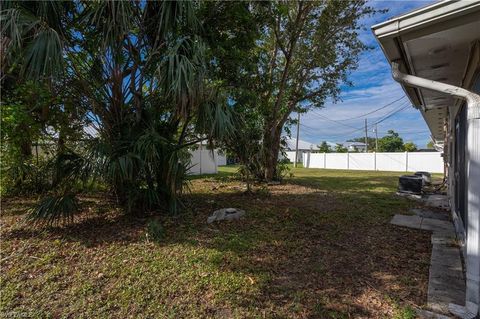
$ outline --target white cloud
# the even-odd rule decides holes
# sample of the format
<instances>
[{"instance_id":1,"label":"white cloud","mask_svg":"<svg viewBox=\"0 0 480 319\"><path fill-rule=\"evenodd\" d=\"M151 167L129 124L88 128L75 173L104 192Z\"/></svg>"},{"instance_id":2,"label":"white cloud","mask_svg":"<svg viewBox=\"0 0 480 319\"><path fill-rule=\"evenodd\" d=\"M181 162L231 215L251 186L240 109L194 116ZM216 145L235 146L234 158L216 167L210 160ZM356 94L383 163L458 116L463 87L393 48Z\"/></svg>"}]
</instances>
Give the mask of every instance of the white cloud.
<instances>
[{"instance_id":1,"label":"white cloud","mask_svg":"<svg viewBox=\"0 0 480 319\"><path fill-rule=\"evenodd\" d=\"M381 107L403 96L404 92L400 85L392 79L390 67L370 29L371 26L412 10L432 3L432 1L370 1L370 5L377 9L390 9L387 13L365 18L363 22L367 29L360 34L361 40L368 45L372 46L373 50L367 51L360 56L359 67L349 75L349 79L354 82L354 87L344 89L341 95L342 101L335 104L327 102L324 108L302 115L300 133L301 139L317 144L324 140L332 142L342 142L350 138L363 136L364 117L347 121L342 120L358 117ZM390 129L397 131L407 141L412 141L423 148L429 140L430 133L419 111L412 107L406 109L378 124L379 136L383 136ZM367 116L369 123L373 123L391 112L409 99L404 99L386 108ZM341 124L321 118L324 117L334 120L340 120ZM369 128L368 136L374 136L373 132Z\"/></svg>"}]
</instances>

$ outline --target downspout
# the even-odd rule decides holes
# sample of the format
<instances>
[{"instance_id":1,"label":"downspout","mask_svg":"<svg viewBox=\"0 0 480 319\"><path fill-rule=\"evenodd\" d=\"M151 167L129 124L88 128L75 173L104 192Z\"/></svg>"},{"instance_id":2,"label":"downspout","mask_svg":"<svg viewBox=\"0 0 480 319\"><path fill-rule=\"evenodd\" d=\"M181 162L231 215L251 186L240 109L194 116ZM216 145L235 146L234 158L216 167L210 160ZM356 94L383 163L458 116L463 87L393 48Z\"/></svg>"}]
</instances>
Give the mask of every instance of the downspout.
<instances>
[{"instance_id":1,"label":"downspout","mask_svg":"<svg viewBox=\"0 0 480 319\"><path fill-rule=\"evenodd\" d=\"M450 304L449 309L452 313L461 318L470 319L475 318L479 315L480 299L480 96L463 88L402 73L399 69L399 65L395 60L392 64L392 73L393 77L396 81L406 85L418 88L426 89L446 94L466 101L467 105L467 139L466 143L467 187L467 211L468 217L465 264L466 264L466 301L464 306Z\"/></svg>"}]
</instances>

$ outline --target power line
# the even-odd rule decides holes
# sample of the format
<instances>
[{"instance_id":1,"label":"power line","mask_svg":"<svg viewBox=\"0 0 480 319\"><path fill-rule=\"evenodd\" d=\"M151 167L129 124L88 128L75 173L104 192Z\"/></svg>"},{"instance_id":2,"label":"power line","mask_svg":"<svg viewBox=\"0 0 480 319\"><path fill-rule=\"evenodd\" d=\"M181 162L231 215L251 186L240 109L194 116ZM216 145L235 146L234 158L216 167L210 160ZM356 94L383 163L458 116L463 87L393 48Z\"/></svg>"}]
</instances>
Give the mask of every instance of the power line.
<instances>
[{"instance_id":1,"label":"power line","mask_svg":"<svg viewBox=\"0 0 480 319\"><path fill-rule=\"evenodd\" d=\"M389 106L392 105L397 102L405 98L405 96L402 96L402 97L387 104L377 109L359 116L347 119L338 120L341 121L347 121L362 118L366 116L374 113L383 109L384 109Z\"/></svg>"},{"instance_id":2,"label":"power line","mask_svg":"<svg viewBox=\"0 0 480 319\"><path fill-rule=\"evenodd\" d=\"M334 122L340 125L351 128L357 128L350 125L345 124L339 121L331 119L317 113L313 112L316 116L320 117L325 120Z\"/></svg>"},{"instance_id":3,"label":"power line","mask_svg":"<svg viewBox=\"0 0 480 319\"><path fill-rule=\"evenodd\" d=\"M410 105L408 102L406 105L394 112L386 116L380 120L374 123L377 124L378 124L386 120L392 116L400 112L409 107L410 107Z\"/></svg>"},{"instance_id":4,"label":"power line","mask_svg":"<svg viewBox=\"0 0 480 319\"><path fill-rule=\"evenodd\" d=\"M369 127L370 128L386 120L396 114L402 111L406 108L410 106L410 105L407 100L406 104L405 102L400 105L400 107L392 111L388 114L378 121L371 124ZM357 129L348 133L336 136L330 137L331 138L335 138L347 136L352 134L358 131L360 131L364 130L364 127L360 127L362 128L355 128Z\"/></svg>"},{"instance_id":5,"label":"power line","mask_svg":"<svg viewBox=\"0 0 480 319\"><path fill-rule=\"evenodd\" d=\"M405 95L393 101L388 103L389 104L384 105L379 108L369 112L355 117L344 119L338 119L336 120L330 119L318 113L314 110L312 110L312 114L313 113L316 115L320 116L325 119L327 119L333 121L348 121L365 117L366 116L374 113L386 108L386 107L390 106L399 101L405 98L406 97Z\"/></svg>"},{"instance_id":6,"label":"power line","mask_svg":"<svg viewBox=\"0 0 480 319\"><path fill-rule=\"evenodd\" d=\"M341 122L341 121L345 121L354 119L362 117L366 115L371 114L377 111L385 108L399 101L404 98L406 97L404 96L400 98L386 105L385 105L378 109L360 116L358 117L347 119L337 120L331 119L316 112L317 111L312 111L313 115L314 115L323 119L326 120L333 122L346 127L352 128L357 130L358 128L351 125L348 125ZM400 105L404 105L405 102L404 102Z\"/></svg>"}]
</instances>

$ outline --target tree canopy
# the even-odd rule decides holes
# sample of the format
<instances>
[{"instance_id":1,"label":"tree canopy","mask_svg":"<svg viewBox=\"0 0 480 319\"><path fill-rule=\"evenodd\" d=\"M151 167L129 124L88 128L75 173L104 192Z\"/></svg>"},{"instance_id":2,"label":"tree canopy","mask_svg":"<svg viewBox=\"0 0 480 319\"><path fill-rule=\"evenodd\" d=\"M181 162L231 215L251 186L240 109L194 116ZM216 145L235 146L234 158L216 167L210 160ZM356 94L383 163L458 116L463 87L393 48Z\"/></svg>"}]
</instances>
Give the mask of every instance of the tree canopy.
<instances>
[{"instance_id":1,"label":"tree canopy","mask_svg":"<svg viewBox=\"0 0 480 319\"><path fill-rule=\"evenodd\" d=\"M404 151L404 145L403 140L399 135L399 134L392 130L389 130L386 135L378 140L378 147L380 152L395 152Z\"/></svg>"},{"instance_id":2,"label":"tree canopy","mask_svg":"<svg viewBox=\"0 0 480 319\"><path fill-rule=\"evenodd\" d=\"M294 112L305 113L308 109L322 107L328 97L337 101L340 91L341 85L350 85L347 76L349 72L357 67L359 53L367 49L358 36L358 31L362 28L360 18L374 13L374 9L367 7L364 0L334 2L328 1L282 1L265 3L254 8L263 19L251 60L255 63L254 68L244 70L242 81L232 95L232 105L246 115L245 120L249 124L241 126L239 135L250 135L254 140L249 140L248 145L254 145L259 153L248 155L256 161L253 174L262 179L269 180L278 178L277 165L281 136L284 131L289 132L289 125L297 122L289 116Z\"/></svg>"},{"instance_id":3,"label":"tree canopy","mask_svg":"<svg viewBox=\"0 0 480 319\"><path fill-rule=\"evenodd\" d=\"M325 141L323 141L319 146L318 144L319 152L325 153L328 153L332 151L332 149L330 145Z\"/></svg>"}]
</instances>

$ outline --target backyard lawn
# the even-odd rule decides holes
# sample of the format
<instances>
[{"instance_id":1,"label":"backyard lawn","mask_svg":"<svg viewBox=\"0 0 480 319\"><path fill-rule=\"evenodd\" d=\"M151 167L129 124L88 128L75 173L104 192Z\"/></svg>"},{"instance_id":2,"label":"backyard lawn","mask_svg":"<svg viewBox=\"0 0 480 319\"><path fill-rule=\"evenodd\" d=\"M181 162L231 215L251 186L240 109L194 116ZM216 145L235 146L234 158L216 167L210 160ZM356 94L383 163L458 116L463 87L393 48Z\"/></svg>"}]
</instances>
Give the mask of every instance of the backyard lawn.
<instances>
[{"instance_id":1,"label":"backyard lawn","mask_svg":"<svg viewBox=\"0 0 480 319\"><path fill-rule=\"evenodd\" d=\"M154 217L140 218L125 217L102 196L94 194L83 198L83 212L73 225L48 229L32 227L24 223L23 211L32 201L28 199L3 199L1 215L1 310L3 317L16 317L157 318L413 318L414 309L426 303L430 249L430 233L392 226L388 223L395 213L406 213L417 204L395 196L398 173L307 169L292 169L293 175L279 185L255 185L253 194L244 194L245 185L234 177L235 168L224 167L217 176L191 178L190 193L186 197L187 213L177 217L163 217L154 222ZM237 207L247 211L243 220L208 225L205 220L216 208Z\"/></svg>"}]
</instances>

